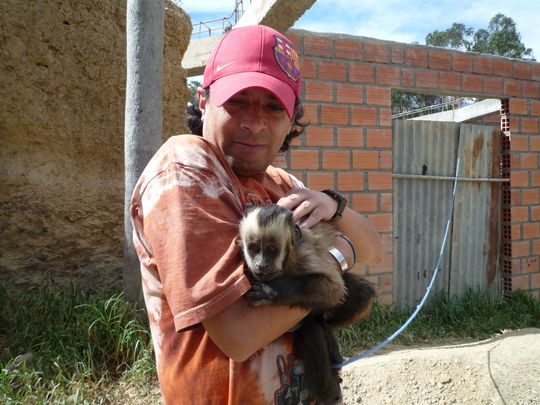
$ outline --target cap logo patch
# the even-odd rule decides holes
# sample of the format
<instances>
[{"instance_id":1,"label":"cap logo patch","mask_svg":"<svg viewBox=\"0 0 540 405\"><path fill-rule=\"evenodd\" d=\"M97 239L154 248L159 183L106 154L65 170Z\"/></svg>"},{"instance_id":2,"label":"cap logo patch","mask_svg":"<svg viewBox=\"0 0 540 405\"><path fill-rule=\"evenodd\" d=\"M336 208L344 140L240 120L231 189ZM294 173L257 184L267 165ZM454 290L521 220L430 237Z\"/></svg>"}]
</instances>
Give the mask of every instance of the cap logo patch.
<instances>
[{"instance_id":1,"label":"cap logo patch","mask_svg":"<svg viewBox=\"0 0 540 405\"><path fill-rule=\"evenodd\" d=\"M279 66L290 79L295 82L299 81L300 76L300 72L299 59L296 51L292 45L288 42L282 38L275 35L274 36L276 43L273 48L276 61Z\"/></svg>"}]
</instances>

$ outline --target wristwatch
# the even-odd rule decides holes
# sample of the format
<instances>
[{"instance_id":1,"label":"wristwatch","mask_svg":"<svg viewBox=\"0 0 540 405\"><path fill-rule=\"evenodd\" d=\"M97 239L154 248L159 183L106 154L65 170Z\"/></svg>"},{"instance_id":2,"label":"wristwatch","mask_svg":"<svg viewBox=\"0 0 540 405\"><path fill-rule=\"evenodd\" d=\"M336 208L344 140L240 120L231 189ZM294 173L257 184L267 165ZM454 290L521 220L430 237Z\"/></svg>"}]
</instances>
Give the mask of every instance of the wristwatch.
<instances>
[{"instance_id":1,"label":"wristwatch","mask_svg":"<svg viewBox=\"0 0 540 405\"><path fill-rule=\"evenodd\" d=\"M331 189L327 189L322 191L322 192L326 194L336 201L338 204L337 210L336 211L330 220L331 221L337 220L338 219L342 217L343 212L345 209L348 203L347 199L340 193L335 190Z\"/></svg>"}]
</instances>

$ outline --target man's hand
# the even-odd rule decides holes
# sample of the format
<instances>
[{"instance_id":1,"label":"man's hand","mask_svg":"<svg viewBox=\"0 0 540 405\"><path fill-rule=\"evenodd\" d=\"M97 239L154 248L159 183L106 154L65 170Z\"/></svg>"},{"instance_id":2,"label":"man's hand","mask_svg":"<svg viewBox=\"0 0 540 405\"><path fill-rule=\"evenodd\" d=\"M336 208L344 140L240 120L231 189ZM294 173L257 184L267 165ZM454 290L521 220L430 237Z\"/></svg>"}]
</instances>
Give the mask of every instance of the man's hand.
<instances>
[{"instance_id":1,"label":"man's hand","mask_svg":"<svg viewBox=\"0 0 540 405\"><path fill-rule=\"evenodd\" d=\"M282 207L293 211L293 220L299 223L300 227L310 228L321 221L326 221L332 218L338 207L338 203L326 194L319 191L304 188L292 190L279 200L276 204Z\"/></svg>"}]
</instances>

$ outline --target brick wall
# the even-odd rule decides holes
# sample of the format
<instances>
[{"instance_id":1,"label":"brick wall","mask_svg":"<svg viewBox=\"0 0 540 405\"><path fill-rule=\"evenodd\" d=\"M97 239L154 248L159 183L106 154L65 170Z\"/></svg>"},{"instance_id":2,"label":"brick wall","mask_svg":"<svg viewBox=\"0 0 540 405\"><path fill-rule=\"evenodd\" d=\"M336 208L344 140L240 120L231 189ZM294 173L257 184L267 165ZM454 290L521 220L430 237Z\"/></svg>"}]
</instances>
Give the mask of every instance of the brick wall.
<instances>
[{"instance_id":1,"label":"brick wall","mask_svg":"<svg viewBox=\"0 0 540 405\"><path fill-rule=\"evenodd\" d=\"M368 278L378 284L384 300L391 301L392 283L393 208L392 199L392 138L391 89L402 89L420 93L502 99L508 110L504 112L504 129L510 129L508 175L511 180L506 214L504 218L505 251L509 265L504 266L507 287L512 290L525 289L540 298L540 177L539 163L540 141L540 64L418 45L411 45L365 38L333 34L319 34L291 29L288 34L298 47L304 75L303 100L307 118L311 123L305 134L294 142L291 152L281 163L311 188L318 189L333 187L347 194L353 208L369 217L382 235L388 254L382 264L364 269Z\"/></svg>"}]
</instances>

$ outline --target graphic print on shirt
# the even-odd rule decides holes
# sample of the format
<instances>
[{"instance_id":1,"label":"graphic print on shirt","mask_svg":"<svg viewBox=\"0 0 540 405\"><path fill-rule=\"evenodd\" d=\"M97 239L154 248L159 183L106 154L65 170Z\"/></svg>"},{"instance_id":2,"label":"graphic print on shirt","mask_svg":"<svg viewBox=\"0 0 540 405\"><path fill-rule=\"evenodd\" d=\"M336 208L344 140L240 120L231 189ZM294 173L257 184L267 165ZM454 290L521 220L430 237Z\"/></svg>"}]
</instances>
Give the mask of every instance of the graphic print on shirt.
<instances>
[{"instance_id":1,"label":"graphic print on shirt","mask_svg":"<svg viewBox=\"0 0 540 405\"><path fill-rule=\"evenodd\" d=\"M275 405L309 405L314 403L314 400L313 400L304 386L304 366L302 362L291 354L288 354L287 362L282 354L277 356L276 361L281 384L280 388L274 394Z\"/></svg>"}]
</instances>

